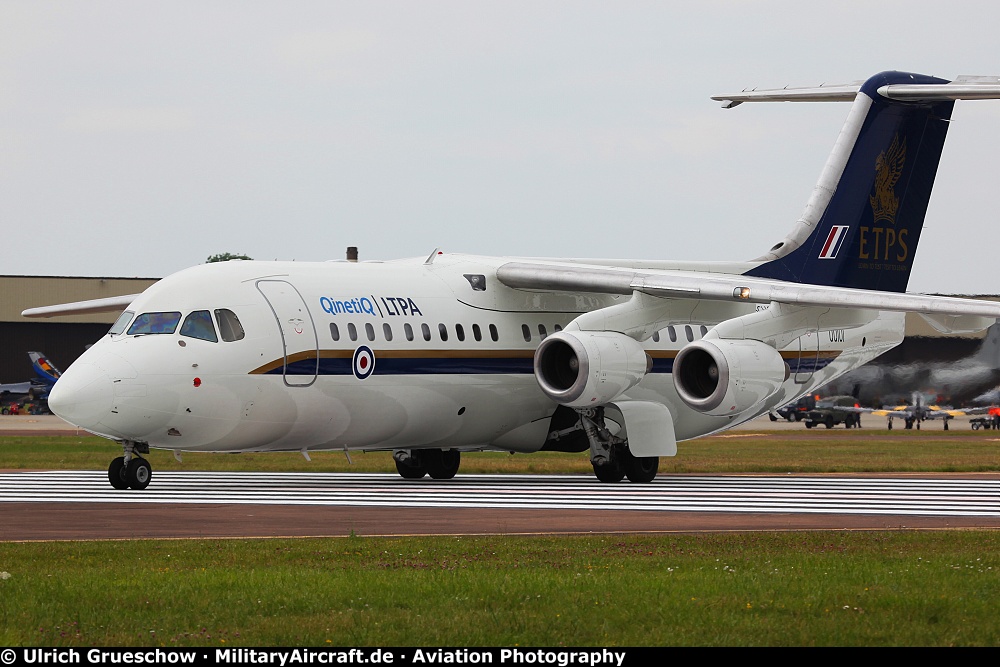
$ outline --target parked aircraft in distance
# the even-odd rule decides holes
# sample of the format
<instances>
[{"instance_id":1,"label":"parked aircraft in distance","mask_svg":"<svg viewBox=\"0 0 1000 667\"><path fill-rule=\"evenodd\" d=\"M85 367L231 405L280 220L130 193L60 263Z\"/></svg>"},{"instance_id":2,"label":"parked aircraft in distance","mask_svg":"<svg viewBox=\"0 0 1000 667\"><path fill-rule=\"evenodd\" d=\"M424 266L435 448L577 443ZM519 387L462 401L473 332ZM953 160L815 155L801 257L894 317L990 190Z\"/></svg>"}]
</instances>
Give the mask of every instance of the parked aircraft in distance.
<instances>
[{"instance_id":1,"label":"parked aircraft in distance","mask_svg":"<svg viewBox=\"0 0 1000 667\"><path fill-rule=\"evenodd\" d=\"M949 421L956 417L977 414L986 414L991 408L984 407L965 409L955 409L948 406L941 406L929 404L923 394L914 392L910 402L906 404L867 411L874 415L887 417L887 427L890 431L893 427L893 419L903 419L906 429L915 428L919 430L923 421L942 420L944 430L949 430Z\"/></svg>"},{"instance_id":2,"label":"parked aircraft in distance","mask_svg":"<svg viewBox=\"0 0 1000 667\"><path fill-rule=\"evenodd\" d=\"M944 331L981 331L1000 318L1000 303L904 293L955 100L1000 98L1000 78L946 80L915 74L885 71L858 85L748 92L719 97L728 107L759 100L845 100L854 104L800 221L762 256L743 262L513 258L434 253L425 258L385 262L339 263L230 261L193 267L163 279L138 296L28 309L25 317L67 314L93 308L126 309L108 333L65 372L49 397L52 411L75 425L119 442L124 453L108 466L113 487L143 489L150 482L149 446L187 452L391 450L401 477L448 479L457 473L462 452L488 450L528 453L544 450L588 452L596 477L605 482L653 480L661 457L676 454L676 442L720 431L782 406L896 346L903 338L904 311L917 311Z\"/></svg>"},{"instance_id":3,"label":"parked aircraft in distance","mask_svg":"<svg viewBox=\"0 0 1000 667\"><path fill-rule=\"evenodd\" d=\"M28 355L35 373L35 377L23 382L0 384L0 403L7 406L13 401L27 400L32 401L42 401L47 399L52 387L60 376L60 371L40 352L30 351Z\"/></svg>"},{"instance_id":4,"label":"parked aircraft in distance","mask_svg":"<svg viewBox=\"0 0 1000 667\"><path fill-rule=\"evenodd\" d=\"M995 324L987 330L987 334L974 354L959 360L946 360L925 359L902 363L886 363L879 359L837 378L822 389L824 394L853 395L862 405L876 407L908 401L917 392L924 396L930 396L930 402L946 402L955 406L965 406L976 402L977 398L1000 385L1000 324Z\"/></svg>"}]
</instances>

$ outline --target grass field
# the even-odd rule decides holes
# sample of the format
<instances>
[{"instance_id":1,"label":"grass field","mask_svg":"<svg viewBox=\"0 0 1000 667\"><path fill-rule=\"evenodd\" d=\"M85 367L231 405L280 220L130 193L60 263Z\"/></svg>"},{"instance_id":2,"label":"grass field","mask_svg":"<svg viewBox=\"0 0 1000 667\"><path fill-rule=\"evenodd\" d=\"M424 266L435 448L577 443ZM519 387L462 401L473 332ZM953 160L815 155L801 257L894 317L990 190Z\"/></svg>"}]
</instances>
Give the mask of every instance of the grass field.
<instances>
[{"instance_id":1,"label":"grass field","mask_svg":"<svg viewBox=\"0 0 1000 667\"><path fill-rule=\"evenodd\" d=\"M678 456L660 459L660 473L835 472L975 472L1000 471L1000 437L965 431L936 432L867 430L816 432L789 431L756 433L742 431L678 443ZM342 452L311 452L311 463L297 453L225 454L183 454L183 463L178 463L169 451L152 450L148 457L154 470L270 471L309 472L395 472L394 464L388 452L351 453L352 464ZM116 444L98 437L62 436L0 437L0 469L84 469L105 470L112 458L121 454ZM586 454L542 453L516 456L504 453L464 453L460 473L593 473Z\"/></svg>"},{"instance_id":2,"label":"grass field","mask_svg":"<svg viewBox=\"0 0 1000 667\"><path fill-rule=\"evenodd\" d=\"M930 532L825 532L573 537L349 538L285 540L190 540L0 544L0 645L395 646L990 646L1000 645L1000 530ZM820 433L738 433L681 443L678 457L661 461L661 472L819 472L1000 471L1000 442L962 432L906 433L868 430ZM351 467L342 453L314 454L311 464L297 454L185 455L181 465L168 452L152 451L153 470L393 471L388 454L354 454ZM104 469L117 450L98 437L36 437L0 438L0 469ZM586 454L465 455L462 472L590 472Z\"/></svg>"},{"instance_id":3,"label":"grass field","mask_svg":"<svg viewBox=\"0 0 1000 667\"><path fill-rule=\"evenodd\" d=\"M0 645L329 646L850 646L994 646L1000 643L1000 531L905 533L748 533L743 535L441 538L224 541L154 541L29 544L0 544L0 568L10 576L0 579Z\"/></svg>"}]
</instances>

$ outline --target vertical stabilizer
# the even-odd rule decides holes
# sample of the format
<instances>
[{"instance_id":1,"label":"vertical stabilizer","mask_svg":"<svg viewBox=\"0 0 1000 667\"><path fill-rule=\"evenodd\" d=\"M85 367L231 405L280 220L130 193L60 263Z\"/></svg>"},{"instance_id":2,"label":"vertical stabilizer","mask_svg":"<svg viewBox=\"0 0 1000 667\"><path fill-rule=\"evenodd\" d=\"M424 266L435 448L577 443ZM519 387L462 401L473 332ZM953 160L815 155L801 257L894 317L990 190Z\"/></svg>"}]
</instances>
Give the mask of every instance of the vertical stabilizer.
<instances>
[{"instance_id":1,"label":"vertical stabilizer","mask_svg":"<svg viewBox=\"0 0 1000 667\"><path fill-rule=\"evenodd\" d=\"M901 292L905 291L955 101L932 94L935 86L949 84L947 80L900 72L884 72L870 78L860 87L845 125L803 215L785 241L776 245L748 275L805 283ZM905 85L933 91L917 101L901 101L885 96L896 87Z\"/></svg>"}]
</instances>

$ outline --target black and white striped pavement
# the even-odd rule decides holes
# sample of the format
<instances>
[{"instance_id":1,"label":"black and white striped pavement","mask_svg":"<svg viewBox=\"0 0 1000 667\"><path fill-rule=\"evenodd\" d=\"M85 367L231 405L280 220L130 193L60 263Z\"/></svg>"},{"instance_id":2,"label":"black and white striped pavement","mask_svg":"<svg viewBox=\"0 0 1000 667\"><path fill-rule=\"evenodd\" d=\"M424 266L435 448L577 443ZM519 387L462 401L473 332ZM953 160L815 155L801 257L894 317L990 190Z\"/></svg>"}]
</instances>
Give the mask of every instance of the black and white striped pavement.
<instances>
[{"instance_id":1,"label":"black and white striped pavement","mask_svg":"<svg viewBox=\"0 0 1000 667\"><path fill-rule=\"evenodd\" d=\"M164 472L155 472L150 487L143 491L117 491L111 488L104 471L34 471L0 473L0 502L169 503L359 506L363 507L421 507L620 510L712 512L876 514L985 517L1000 516L1000 480L974 479L817 477L791 476L661 476L649 484L603 484L588 475L460 475L451 481L405 480L391 474Z\"/></svg>"}]
</instances>

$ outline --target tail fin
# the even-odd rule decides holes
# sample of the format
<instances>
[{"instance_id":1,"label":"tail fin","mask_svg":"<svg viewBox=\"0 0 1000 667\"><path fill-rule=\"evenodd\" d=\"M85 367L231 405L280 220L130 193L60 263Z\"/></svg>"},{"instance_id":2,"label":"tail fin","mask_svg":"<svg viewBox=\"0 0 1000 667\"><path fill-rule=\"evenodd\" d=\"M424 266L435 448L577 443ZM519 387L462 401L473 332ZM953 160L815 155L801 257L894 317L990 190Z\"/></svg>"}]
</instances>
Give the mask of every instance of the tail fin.
<instances>
[{"instance_id":1,"label":"tail fin","mask_svg":"<svg viewBox=\"0 0 1000 667\"><path fill-rule=\"evenodd\" d=\"M28 352L29 356L38 379L47 384L54 384L61 375L61 371L51 364L45 356L38 352Z\"/></svg>"},{"instance_id":2,"label":"tail fin","mask_svg":"<svg viewBox=\"0 0 1000 667\"><path fill-rule=\"evenodd\" d=\"M901 292L905 291L950 120L958 85L942 79L900 72L884 72L870 78L859 87L850 114L803 215L789 236L771 249L747 275L805 283ZM843 90L835 96L829 92L827 99L847 99Z\"/></svg>"},{"instance_id":3,"label":"tail fin","mask_svg":"<svg viewBox=\"0 0 1000 667\"><path fill-rule=\"evenodd\" d=\"M995 323L989 327L980 347L972 356L973 360L993 370L1000 370L1000 323Z\"/></svg>"}]
</instances>

